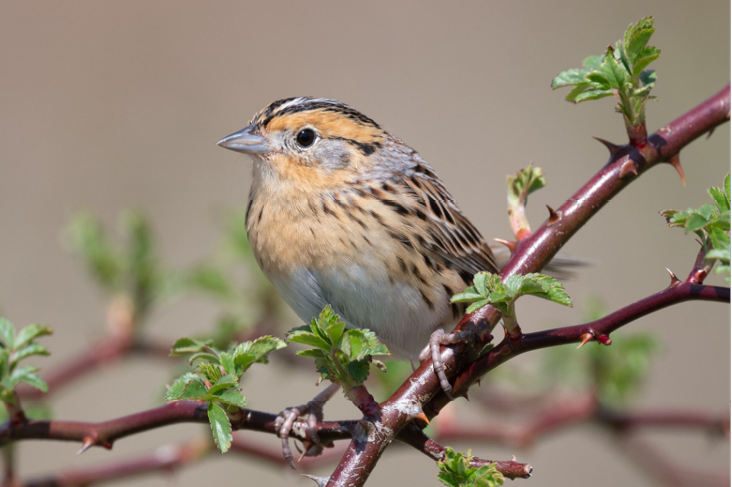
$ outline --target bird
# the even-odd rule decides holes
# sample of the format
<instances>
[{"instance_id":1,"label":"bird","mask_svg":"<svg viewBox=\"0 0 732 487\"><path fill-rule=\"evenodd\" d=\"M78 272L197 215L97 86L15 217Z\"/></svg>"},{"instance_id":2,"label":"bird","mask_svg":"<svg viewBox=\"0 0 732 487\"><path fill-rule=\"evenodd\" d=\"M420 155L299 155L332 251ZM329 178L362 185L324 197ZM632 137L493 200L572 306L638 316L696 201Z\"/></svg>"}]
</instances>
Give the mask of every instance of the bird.
<instances>
[{"instance_id":1,"label":"bird","mask_svg":"<svg viewBox=\"0 0 732 487\"><path fill-rule=\"evenodd\" d=\"M329 98L298 97L276 100L254 115L247 127L218 141L220 147L249 155L253 160L253 177L246 213L246 226L249 242L259 267L285 301L307 323L329 304L349 328L371 329L396 357L411 358L418 356L433 336L441 337L464 313L464 305L451 302L451 297L467 288L477 272L498 272L499 268L492 250L460 208L432 167L411 147L370 118L346 104ZM291 426L295 416L308 408L303 406L286 416ZM442 384L447 393L450 386L442 369Z\"/></svg>"},{"instance_id":2,"label":"bird","mask_svg":"<svg viewBox=\"0 0 732 487\"><path fill-rule=\"evenodd\" d=\"M397 357L416 357L436 329L449 327L464 312L460 304L450 303L450 298L471 284L474 274L482 271L499 272L493 251L462 211L430 165L413 149L371 119L347 105L332 99L299 97L275 101L257 113L247 127L218 141L218 146L254 156L253 178L246 215L246 228L250 245L261 270L297 315L307 323L329 304L350 328L369 328Z\"/></svg>"}]
</instances>

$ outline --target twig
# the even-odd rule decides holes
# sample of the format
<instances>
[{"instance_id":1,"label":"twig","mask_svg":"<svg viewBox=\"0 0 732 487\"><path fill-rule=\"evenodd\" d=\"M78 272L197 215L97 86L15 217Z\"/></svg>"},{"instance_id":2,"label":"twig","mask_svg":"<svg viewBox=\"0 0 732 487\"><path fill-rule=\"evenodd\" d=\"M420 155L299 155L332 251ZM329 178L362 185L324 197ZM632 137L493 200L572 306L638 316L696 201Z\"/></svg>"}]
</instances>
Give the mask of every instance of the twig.
<instances>
[{"instance_id":1,"label":"twig","mask_svg":"<svg viewBox=\"0 0 732 487\"><path fill-rule=\"evenodd\" d=\"M422 431L417 428L412 427L403 429L401 434L397 437L399 441L413 447L426 455L436 462L444 459L445 449L442 445L426 436ZM511 461L499 461L475 459L470 463L473 466L479 467L488 464L496 463L496 469L503 474L506 478L513 479L520 478L527 479L531 476L533 469L532 465Z\"/></svg>"}]
</instances>

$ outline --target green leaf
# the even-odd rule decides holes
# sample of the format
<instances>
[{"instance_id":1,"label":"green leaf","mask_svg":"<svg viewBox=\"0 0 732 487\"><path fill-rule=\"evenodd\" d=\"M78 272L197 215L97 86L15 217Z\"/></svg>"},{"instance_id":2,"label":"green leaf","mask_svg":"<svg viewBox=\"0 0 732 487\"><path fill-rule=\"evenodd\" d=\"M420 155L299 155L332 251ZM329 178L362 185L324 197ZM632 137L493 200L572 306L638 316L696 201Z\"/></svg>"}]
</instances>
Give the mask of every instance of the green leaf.
<instances>
[{"instance_id":1,"label":"green leaf","mask_svg":"<svg viewBox=\"0 0 732 487\"><path fill-rule=\"evenodd\" d=\"M220 391L226 389L233 387L238 387L239 382L236 376L232 375L226 375L220 379L207 390L208 394L215 394Z\"/></svg>"},{"instance_id":2,"label":"green leaf","mask_svg":"<svg viewBox=\"0 0 732 487\"><path fill-rule=\"evenodd\" d=\"M724 190L720 188L715 187L711 187L708 191L710 195L721 212L730 210L730 201Z\"/></svg>"},{"instance_id":3,"label":"green leaf","mask_svg":"<svg viewBox=\"0 0 732 487\"><path fill-rule=\"evenodd\" d=\"M702 215L697 213L692 213L686 221L685 229L687 233L696 231L705 227L709 220Z\"/></svg>"},{"instance_id":4,"label":"green leaf","mask_svg":"<svg viewBox=\"0 0 732 487\"><path fill-rule=\"evenodd\" d=\"M52 334L53 332L52 328L48 326L39 324L32 324L21 329L15 338L15 342L12 348L19 349L30 343L32 341L39 337Z\"/></svg>"},{"instance_id":5,"label":"green leaf","mask_svg":"<svg viewBox=\"0 0 732 487\"><path fill-rule=\"evenodd\" d=\"M23 382L35 388L40 390L45 393L48 392L48 386L44 380L40 378L37 374L33 373L25 373L17 378L19 382Z\"/></svg>"},{"instance_id":6,"label":"green leaf","mask_svg":"<svg viewBox=\"0 0 732 487\"><path fill-rule=\"evenodd\" d=\"M36 355L41 355L46 356L50 354L46 348L41 345L36 343L33 343L16 351L13 356L13 361L16 363L21 360L29 356Z\"/></svg>"},{"instance_id":7,"label":"green leaf","mask_svg":"<svg viewBox=\"0 0 732 487\"><path fill-rule=\"evenodd\" d=\"M444 459L437 463L440 470L437 478L444 484L453 487L494 487L503 485L504 481L503 475L496 470L496 463L485 465L479 468L469 466L472 458L470 450L466 456L456 452L450 447L446 447Z\"/></svg>"},{"instance_id":8,"label":"green leaf","mask_svg":"<svg viewBox=\"0 0 732 487\"><path fill-rule=\"evenodd\" d=\"M5 347L8 349L13 349L14 345L14 329L12 323L8 320L4 318L0 318L0 339Z\"/></svg>"},{"instance_id":9,"label":"green leaf","mask_svg":"<svg viewBox=\"0 0 732 487\"><path fill-rule=\"evenodd\" d=\"M488 292L488 283L489 273L484 272L480 272L474 275L474 283L476 291L482 296L487 296Z\"/></svg>"},{"instance_id":10,"label":"green leaf","mask_svg":"<svg viewBox=\"0 0 732 487\"><path fill-rule=\"evenodd\" d=\"M230 388L231 389L226 389L216 392L214 395L218 401L230 405L238 407L246 407L246 400L238 389Z\"/></svg>"},{"instance_id":11,"label":"green leaf","mask_svg":"<svg viewBox=\"0 0 732 487\"><path fill-rule=\"evenodd\" d=\"M221 364L225 371L227 375L236 376L236 370L234 361L234 357L230 354L225 352L219 355L220 361L221 359Z\"/></svg>"},{"instance_id":12,"label":"green leaf","mask_svg":"<svg viewBox=\"0 0 732 487\"><path fill-rule=\"evenodd\" d=\"M299 329L295 329L288 333L287 338L290 342L299 343L306 345L315 347L323 350L330 351L331 345L318 336L310 332Z\"/></svg>"},{"instance_id":13,"label":"green leaf","mask_svg":"<svg viewBox=\"0 0 732 487\"><path fill-rule=\"evenodd\" d=\"M609 87L618 90L625 90L627 84L632 83L627 72L623 68L615 57L614 57L611 49L609 49L605 56L604 60L601 64L598 71L588 74L588 79L596 73L599 72L604 77L606 85L603 88Z\"/></svg>"},{"instance_id":14,"label":"green leaf","mask_svg":"<svg viewBox=\"0 0 732 487\"><path fill-rule=\"evenodd\" d=\"M466 310L466 314L472 313L473 312L491 303L488 300L484 299L473 303L469 306L468 306Z\"/></svg>"},{"instance_id":15,"label":"green leaf","mask_svg":"<svg viewBox=\"0 0 732 487\"><path fill-rule=\"evenodd\" d=\"M648 65L660 57L661 51L654 47L647 47L640 51L634 63L632 76L639 77L640 75L642 83L646 86L654 86L656 79L655 71L644 71ZM644 79L643 77L643 72L648 73Z\"/></svg>"},{"instance_id":16,"label":"green leaf","mask_svg":"<svg viewBox=\"0 0 732 487\"><path fill-rule=\"evenodd\" d=\"M326 357L325 352L321 350L311 349L307 349L305 350L301 350L296 352L297 357L298 356L312 358L322 358Z\"/></svg>"},{"instance_id":17,"label":"green leaf","mask_svg":"<svg viewBox=\"0 0 732 487\"><path fill-rule=\"evenodd\" d=\"M369 372L369 365L368 361L364 360L360 360L356 361L351 361L348 365L348 371L351 376L356 383L360 385L368 378Z\"/></svg>"},{"instance_id":18,"label":"green leaf","mask_svg":"<svg viewBox=\"0 0 732 487\"><path fill-rule=\"evenodd\" d=\"M626 31L624 38L624 49L629 62L634 63L639 54L647 45L655 30L653 26L653 17L646 17L635 24L631 24Z\"/></svg>"},{"instance_id":19,"label":"green leaf","mask_svg":"<svg viewBox=\"0 0 732 487\"><path fill-rule=\"evenodd\" d=\"M169 388L166 394L165 399L169 401L172 400L180 400L188 384L195 382L199 383L205 394L206 390L205 385L199 376L189 372L177 378Z\"/></svg>"},{"instance_id":20,"label":"green leaf","mask_svg":"<svg viewBox=\"0 0 732 487\"><path fill-rule=\"evenodd\" d=\"M466 293L461 293L454 295L451 299L451 303L458 303L471 302L476 300L483 299L483 295L478 293L474 293L464 292Z\"/></svg>"},{"instance_id":21,"label":"green leaf","mask_svg":"<svg viewBox=\"0 0 732 487\"><path fill-rule=\"evenodd\" d=\"M583 62L584 67L587 72L597 70L602 62L604 56L600 55L595 55L591 56L587 56Z\"/></svg>"},{"instance_id":22,"label":"green leaf","mask_svg":"<svg viewBox=\"0 0 732 487\"><path fill-rule=\"evenodd\" d=\"M232 431L229 419L226 413L221 407L214 403L210 403L208 407L208 415L214 439L221 453L225 453L230 448L232 440L231 430Z\"/></svg>"},{"instance_id":23,"label":"green leaf","mask_svg":"<svg viewBox=\"0 0 732 487\"><path fill-rule=\"evenodd\" d=\"M185 337L177 340L173 345L171 351L171 356L183 356L202 351L204 347L211 345L209 341L205 342Z\"/></svg>"},{"instance_id":24,"label":"green leaf","mask_svg":"<svg viewBox=\"0 0 732 487\"><path fill-rule=\"evenodd\" d=\"M4 378L9 376L10 370L10 362L9 358L10 354L9 350L5 348L0 348L0 379Z\"/></svg>"},{"instance_id":25,"label":"green leaf","mask_svg":"<svg viewBox=\"0 0 732 487\"><path fill-rule=\"evenodd\" d=\"M575 96L574 101L576 103L604 98L613 95L612 90L602 89L594 89L585 91Z\"/></svg>"},{"instance_id":26,"label":"green leaf","mask_svg":"<svg viewBox=\"0 0 732 487\"><path fill-rule=\"evenodd\" d=\"M192 354L189 358L187 362L191 365L197 360L207 361L216 364L221 364L218 356L208 352L200 352Z\"/></svg>"},{"instance_id":27,"label":"green leaf","mask_svg":"<svg viewBox=\"0 0 732 487\"><path fill-rule=\"evenodd\" d=\"M560 73L556 76L552 82L551 86L553 89L565 86L574 85L584 82L585 75L587 74L587 71L580 69L571 69Z\"/></svg>"},{"instance_id":28,"label":"green leaf","mask_svg":"<svg viewBox=\"0 0 732 487\"><path fill-rule=\"evenodd\" d=\"M523 275L515 274L507 278L504 284L506 291L511 298L517 297L519 292L523 285L524 279Z\"/></svg>"}]
</instances>

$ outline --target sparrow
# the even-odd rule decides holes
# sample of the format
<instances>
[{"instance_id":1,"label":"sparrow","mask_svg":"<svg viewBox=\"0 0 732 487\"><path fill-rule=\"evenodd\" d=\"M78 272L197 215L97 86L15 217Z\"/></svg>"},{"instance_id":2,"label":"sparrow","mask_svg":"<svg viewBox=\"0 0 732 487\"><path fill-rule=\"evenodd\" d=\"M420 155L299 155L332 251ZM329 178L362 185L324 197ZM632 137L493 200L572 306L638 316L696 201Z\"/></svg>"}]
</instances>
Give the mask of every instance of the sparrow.
<instances>
[{"instance_id":1,"label":"sparrow","mask_svg":"<svg viewBox=\"0 0 732 487\"><path fill-rule=\"evenodd\" d=\"M300 318L309 323L328 304L343 319L347 327L372 330L396 357L407 358L433 356L433 367L447 395L452 391L439 356L439 344L455 343L458 338L443 331L452 327L464 313L464 304L451 303L451 297L470 285L476 272L499 272L493 252L473 224L468 220L433 169L414 150L370 118L351 107L333 99L300 97L277 100L258 112L245 128L220 140L217 145L252 157L253 177L246 216L246 230L254 256L266 277ZM283 410L276 422L286 461L295 469L287 438L296 418L307 414L309 425L322 418L322 406L338 388L331 385L308 404ZM312 448L306 454L317 455L321 450L311 427Z\"/></svg>"}]
</instances>

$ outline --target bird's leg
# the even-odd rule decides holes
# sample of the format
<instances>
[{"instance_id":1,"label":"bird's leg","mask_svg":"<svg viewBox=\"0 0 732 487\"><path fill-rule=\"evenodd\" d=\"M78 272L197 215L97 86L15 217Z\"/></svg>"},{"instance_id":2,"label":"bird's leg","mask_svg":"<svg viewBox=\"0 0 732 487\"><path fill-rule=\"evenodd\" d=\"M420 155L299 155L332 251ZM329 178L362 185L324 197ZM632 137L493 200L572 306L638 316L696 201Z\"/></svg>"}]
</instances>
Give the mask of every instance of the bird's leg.
<instances>
[{"instance_id":1,"label":"bird's leg","mask_svg":"<svg viewBox=\"0 0 732 487\"><path fill-rule=\"evenodd\" d=\"M293 469L297 469L293 461L293 456L289 444L289 436L295 422L299 417L306 416L310 438L312 445L306 448L303 456L317 456L323 452L317 434L317 422L323 420L323 406L340 388L339 384L332 383L321 392L312 400L306 404L295 407L285 409L278 415L275 421L275 427L282 442L283 457Z\"/></svg>"},{"instance_id":2,"label":"bird's leg","mask_svg":"<svg viewBox=\"0 0 732 487\"><path fill-rule=\"evenodd\" d=\"M447 334L440 328L433 332L430 338L429 344L423 349L419 356L420 362L424 361L431 356L432 358L434 371L440 381L441 388L452 401L452 388L446 376L444 363L441 358L440 350L440 346L452 345L461 342L467 341L472 337L472 332L464 331Z\"/></svg>"}]
</instances>

